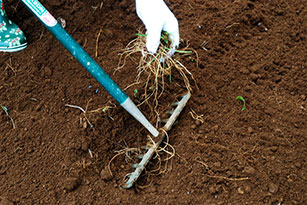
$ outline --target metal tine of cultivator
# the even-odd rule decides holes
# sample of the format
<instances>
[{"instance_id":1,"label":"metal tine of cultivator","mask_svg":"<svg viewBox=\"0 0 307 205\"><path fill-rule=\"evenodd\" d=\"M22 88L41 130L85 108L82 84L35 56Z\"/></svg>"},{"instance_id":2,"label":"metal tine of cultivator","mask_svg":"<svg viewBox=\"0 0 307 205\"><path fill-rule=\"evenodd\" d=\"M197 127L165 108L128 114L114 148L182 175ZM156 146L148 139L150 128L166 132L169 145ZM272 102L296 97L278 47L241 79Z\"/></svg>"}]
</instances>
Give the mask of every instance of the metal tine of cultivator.
<instances>
[{"instance_id":1,"label":"metal tine of cultivator","mask_svg":"<svg viewBox=\"0 0 307 205\"><path fill-rule=\"evenodd\" d=\"M162 129L164 130L164 132L160 132L159 137L160 137L159 141L154 144L145 154L142 159L140 163L137 164L135 171L127 175L128 179L122 187L127 189L132 187L133 185L137 180L156 151L164 139L166 135L166 132L169 131L176 120L188 101L191 96L190 92L189 92L176 104L178 105Z\"/></svg>"}]
</instances>

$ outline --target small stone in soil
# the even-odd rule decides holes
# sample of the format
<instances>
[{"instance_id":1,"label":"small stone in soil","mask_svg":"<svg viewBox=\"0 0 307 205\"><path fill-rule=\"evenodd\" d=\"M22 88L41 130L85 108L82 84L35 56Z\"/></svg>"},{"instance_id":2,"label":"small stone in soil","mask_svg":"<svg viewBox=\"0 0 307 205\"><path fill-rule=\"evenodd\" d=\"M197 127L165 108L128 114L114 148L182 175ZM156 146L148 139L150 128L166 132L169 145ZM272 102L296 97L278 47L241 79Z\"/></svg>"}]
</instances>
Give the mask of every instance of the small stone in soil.
<instances>
[{"instance_id":1,"label":"small stone in soil","mask_svg":"<svg viewBox=\"0 0 307 205\"><path fill-rule=\"evenodd\" d=\"M84 151L88 151L89 147L89 143L85 141L81 143L81 149Z\"/></svg>"},{"instance_id":2,"label":"small stone in soil","mask_svg":"<svg viewBox=\"0 0 307 205\"><path fill-rule=\"evenodd\" d=\"M242 194L240 195L244 194L244 192L242 188L240 186L237 190L239 194Z\"/></svg>"},{"instance_id":3,"label":"small stone in soil","mask_svg":"<svg viewBox=\"0 0 307 205\"><path fill-rule=\"evenodd\" d=\"M273 152L276 152L278 148L277 146L273 146L269 149Z\"/></svg>"},{"instance_id":4,"label":"small stone in soil","mask_svg":"<svg viewBox=\"0 0 307 205\"><path fill-rule=\"evenodd\" d=\"M198 126L201 124L201 121L197 120L196 119L195 125Z\"/></svg>"},{"instance_id":5,"label":"small stone in soil","mask_svg":"<svg viewBox=\"0 0 307 205\"><path fill-rule=\"evenodd\" d=\"M214 186L210 186L212 187L209 187L209 192L212 194L216 193L216 188Z\"/></svg>"},{"instance_id":6,"label":"small stone in soil","mask_svg":"<svg viewBox=\"0 0 307 205\"><path fill-rule=\"evenodd\" d=\"M253 128L252 127L248 127L247 131L250 135L253 131Z\"/></svg>"},{"instance_id":7,"label":"small stone in soil","mask_svg":"<svg viewBox=\"0 0 307 205\"><path fill-rule=\"evenodd\" d=\"M249 70L245 68L241 68L240 71L241 73L245 74L249 74L251 72Z\"/></svg>"},{"instance_id":8,"label":"small stone in soil","mask_svg":"<svg viewBox=\"0 0 307 205\"><path fill-rule=\"evenodd\" d=\"M302 166L303 165L299 162L296 162L295 165L297 168L301 168Z\"/></svg>"},{"instance_id":9,"label":"small stone in soil","mask_svg":"<svg viewBox=\"0 0 307 205\"><path fill-rule=\"evenodd\" d=\"M244 168L243 172L247 173L248 174L255 174L255 169L252 167L248 166Z\"/></svg>"},{"instance_id":10,"label":"small stone in soil","mask_svg":"<svg viewBox=\"0 0 307 205\"><path fill-rule=\"evenodd\" d=\"M232 171L228 170L226 173L227 176L230 177L233 175Z\"/></svg>"},{"instance_id":11,"label":"small stone in soil","mask_svg":"<svg viewBox=\"0 0 307 205\"><path fill-rule=\"evenodd\" d=\"M216 162L213 164L216 168L220 168L221 167L221 163L220 162Z\"/></svg>"},{"instance_id":12,"label":"small stone in soil","mask_svg":"<svg viewBox=\"0 0 307 205\"><path fill-rule=\"evenodd\" d=\"M270 193L274 193L273 194L278 192L278 185L274 184L275 183L270 183L268 187Z\"/></svg>"},{"instance_id":13,"label":"small stone in soil","mask_svg":"<svg viewBox=\"0 0 307 205\"><path fill-rule=\"evenodd\" d=\"M219 128L219 127L220 126L216 125L212 127L212 129L215 133Z\"/></svg>"}]
</instances>

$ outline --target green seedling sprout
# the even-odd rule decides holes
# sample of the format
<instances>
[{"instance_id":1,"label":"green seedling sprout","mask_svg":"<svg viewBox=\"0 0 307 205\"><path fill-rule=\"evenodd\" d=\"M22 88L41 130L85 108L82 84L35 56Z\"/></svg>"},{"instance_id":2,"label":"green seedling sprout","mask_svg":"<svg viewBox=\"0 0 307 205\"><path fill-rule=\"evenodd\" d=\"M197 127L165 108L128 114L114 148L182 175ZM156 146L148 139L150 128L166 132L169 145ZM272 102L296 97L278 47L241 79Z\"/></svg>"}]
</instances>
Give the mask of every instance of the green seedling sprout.
<instances>
[{"instance_id":1,"label":"green seedling sprout","mask_svg":"<svg viewBox=\"0 0 307 205\"><path fill-rule=\"evenodd\" d=\"M162 39L167 45L169 41L168 42L169 37L168 39L169 34L167 32L163 32L161 35L160 39L161 37L161 41ZM148 36L145 34L141 34L138 33L135 35L139 36L144 37Z\"/></svg>"},{"instance_id":2,"label":"green seedling sprout","mask_svg":"<svg viewBox=\"0 0 307 205\"><path fill-rule=\"evenodd\" d=\"M135 35L142 37L146 37L148 35L144 34L140 34L138 33Z\"/></svg>"},{"instance_id":3,"label":"green seedling sprout","mask_svg":"<svg viewBox=\"0 0 307 205\"><path fill-rule=\"evenodd\" d=\"M6 114L7 116L8 114L8 109L4 106L1 105L1 107L4 111Z\"/></svg>"},{"instance_id":4,"label":"green seedling sprout","mask_svg":"<svg viewBox=\"0 0 307 205\"><path fill-rule=\"evenodd\" d=\"M169 34L167 32L163 32L161 36L161 40L163 40L167 45L169 41L168 42L169 36L168 38Z\"/></svg>"},{"instance_id":5,"label":"green seedling sprout","mask_svg":"<svg viewBox=\"0 0 307 205\"><path fill-rule=\"evenodd\" d=\"M105 106L102 110L104 113L112 107L110 106Z\"/></svg>"},{"instance_id":6,"label":"green seedling sprout","mask_svg":"<svg viewBox=\"0 0 307 205\"><path fill-rule=\"evenodd\" d=\"M138 91L137 89L136 89L134 89L134 95L133 95L136 99Z\"/></svg>"},{"instance_id":7,"label":"green seedling sprout","mask_svg":"<svg viewBox=\"0 0 307 205\"><path fill-rule=\"evenodd\" d=\"M246 108L246 104L245 100L242 96L238 96L237 95L236 100L239 100L243 102L243 105L241 110L244 111Z\"/></svg>"},{"instance_id":8,"label":"green seedling sprout","mask_svg":"<svg viewBox=\"0 0 307 205\"><path fill-rule=\"evenodd\" d=\"M9 116L8 109L4 106L0 105L0 107L4 110L5 114L9 117L12 123L13 127L13 129L15 129L15 125L14 121L10 115Z\"/></svg>"}]
</instances>

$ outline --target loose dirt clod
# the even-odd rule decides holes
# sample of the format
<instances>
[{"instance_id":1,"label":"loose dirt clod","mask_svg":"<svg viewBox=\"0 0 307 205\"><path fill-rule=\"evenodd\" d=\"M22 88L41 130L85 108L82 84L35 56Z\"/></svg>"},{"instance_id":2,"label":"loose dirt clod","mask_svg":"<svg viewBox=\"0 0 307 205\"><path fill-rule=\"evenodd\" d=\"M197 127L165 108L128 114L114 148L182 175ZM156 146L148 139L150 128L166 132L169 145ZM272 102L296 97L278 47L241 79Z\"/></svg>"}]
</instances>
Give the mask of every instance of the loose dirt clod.
<instances>
[{"instance_id":1,"label":"loose dirt clod","mask_svg":"<svg viewBox=\"0 0 307 205\"><path fill-rule=\"evenodd\" d=\"M256 170L252 167L248 166L244 168L243 172L247 173L248 174L255 174Z\"/></svg>"},{"instance_id":2,"label":"loose dirt clod","mask_svg":"<svg viewBox=\"0 0 307 205\"><path fill-rule=\"evenodd\" d=\"M296 162L295 165L297 168L301 168L302 166L303 165L299 162Z\"/></svg>"},{"instance_id":3,"label":"loose dirt clod","mask_svg":"<svg viewBox=\"0 0 307 205\"><path fill-rule=\"evenodd\" d=\"M253 131L253 128L252 127L248 127L247 131L250 135Z\"/></svg>"},{"instance_id":4,"label":"loose dirt clod","mask_svg":"<svg viewBox=\"0 0 307 205\"><path fill-rule=\"evenodd\" d=\"M211 194L215 194L217 191L215 186L211 186L209 187L209 191Z\"/></svg>"},{"instance_id":5,"label":"loose dirt clod","mask_svg":"<svg viewBox=\"0 0 307 205\"><path fill-rule=\"evenodd\" d=\"M191 126L191 129L195 129L196 127L195 123L194 125L193 123Z\"/></svg>"},{"instance_id":6,"label":"loose dirt clod","mask_svg":"<svg viewBox=\"0 0 307 205\"><path fill-rule=\"evenodd\" d=\"M219 125L214 125L212 128L212 129L214 132L218 131L219 127Z\"/></svg>"},{"instance_id":7,"label":"loose dirt clod","mask_svg":"<svg viewBox=\"0 0 307 205\"><path fill-rule=\"evenodd\" d=\"M197 126L201 125L201 121L200 120L196 120L195 123L196 127Z\"/></svg>"},{"instance_id":8,"label":"loose dirt clod","mask_svg":"<svg viewBox=\"0 0 307 205\"><path fill-rule=\"evenodd\" d=\"M244 190L246 193L250 193L252 189L251 190L251 186L247 185L244 186Z\"/></svg>"},{"instance_id":9,"label":"loose dirt clod","mask_svg":"<svg viewBox=\"0 0 307 205\"><path fill-rule=\"evenodd\" d=\"M107 167L103 169L102 169L100 173L101 178L106 181L108 181L112 179L113 177L108 168Z\"/></svg>"},{"instance_id":10,"label":"loose dirt clod","mask_svg":"<svg viewBox=\"0 0 307 205\"><path fill-rule=\"evenodd\" d=\"M214 162L213 166L214 164L214 167L219 168L221 167L221 163L219 162Z\"/></svg>"},{"instance_id":11,"label":"loose dirt clod","mask_svg":"<svg viewBox=\"0 0 307 205\"><path fill-rule=\"evenodd\" d=\"M69 192L73 191L79 187L81 183L81 182L80 178L76 177L69 177L65 179L63 183L64 183L64 189Z\"/></svg>"},{"instance_id":12,"label":"loose dirt clod","mask_svg":"<svg viewBox=\"0 0 307 205\"><path fill-rule=\"evenodd\" d=\"M0 196L0 205L14 205L14 203L5 197Z\"/></svg>"}]
</instances>

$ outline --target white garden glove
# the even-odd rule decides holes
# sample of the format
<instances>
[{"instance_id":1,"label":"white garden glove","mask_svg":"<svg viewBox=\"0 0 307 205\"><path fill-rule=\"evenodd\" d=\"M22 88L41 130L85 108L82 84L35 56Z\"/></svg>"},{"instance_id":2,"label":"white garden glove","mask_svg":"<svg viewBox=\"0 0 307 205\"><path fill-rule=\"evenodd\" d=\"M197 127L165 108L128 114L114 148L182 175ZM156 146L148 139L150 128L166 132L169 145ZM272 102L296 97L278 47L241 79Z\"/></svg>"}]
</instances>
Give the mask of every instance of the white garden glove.
<instances>
[{"instance_id":1,"label":"white garden glove","mask_svg":"<svg viewBox=\"0 0 307 205\"><path fill-rule=\"evenodd\" d=\"M165 31L169 33L169 37L171 41L171 49L168 54L169 56L173 55L176 49L179 45L179 28L177 19L167 6L163 0L136 0L136 8L137 14L144 24L146 28L147 32L146 46L147 50L153 54L156 53L160 43L161 31Z\"/></svg>"}]
</instances>

